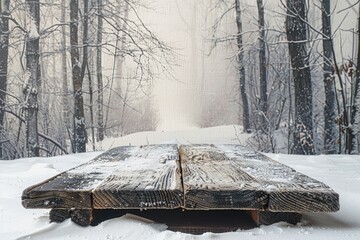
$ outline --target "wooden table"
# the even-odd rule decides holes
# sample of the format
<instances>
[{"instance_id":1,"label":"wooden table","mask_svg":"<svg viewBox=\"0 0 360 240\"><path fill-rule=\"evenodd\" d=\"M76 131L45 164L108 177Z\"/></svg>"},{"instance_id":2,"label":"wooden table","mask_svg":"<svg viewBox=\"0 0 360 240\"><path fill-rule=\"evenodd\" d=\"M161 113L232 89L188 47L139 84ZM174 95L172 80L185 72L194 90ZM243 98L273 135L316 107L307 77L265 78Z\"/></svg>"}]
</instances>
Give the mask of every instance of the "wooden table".
<instances>
[{"instance_id":1,"label":"wooden table","mask_svg":"<svg viewBox=\"0 0 360 240\"><path fill-rule=\"evenodd\" d=\"M104 153L92 160L24 190L22 197L22 203L25 208L51 208L50 220L60 222L69 217L79 225L86 226L92 223L96 217L94 212L109 211L109 209L143 210L152 209L216 210L239 210L250 211L252 217L257 224L270 224L280 221L285 221L295 224L301 220L301 213L312 212L333 212L339 210L339 195L323 183L302 174L289 167L277 162L262 154L239 145L183 145L179 147L175 145L149 145L140 147L134 146L118 147Z\"/></svg>"}]
</instances>

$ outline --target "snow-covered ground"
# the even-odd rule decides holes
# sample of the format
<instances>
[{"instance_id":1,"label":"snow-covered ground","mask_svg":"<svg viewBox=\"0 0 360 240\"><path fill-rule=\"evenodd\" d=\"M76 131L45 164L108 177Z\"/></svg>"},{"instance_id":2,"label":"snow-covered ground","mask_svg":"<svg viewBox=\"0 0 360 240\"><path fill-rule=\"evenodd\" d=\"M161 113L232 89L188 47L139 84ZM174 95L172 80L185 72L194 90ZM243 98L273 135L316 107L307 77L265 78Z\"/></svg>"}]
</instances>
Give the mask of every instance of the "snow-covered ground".
<instances>
[{"instance_id":1,"label":"snow-covered ground","mask_svg":"<svg viewBox=\"0 0 360 240\"><path fill-rule=\"evenodd\" d=\"M250 135L248 134L242 134L242 126L234 125L228 126L222 126L200 129L195 128L176 131L167 131L145 132L141 132L128 135L121 138L108 138L103 141L101 146L96 146L106 150L115 147L119 146L132 145L142 145L163 143L186 144L208 143L209 144L244 144ZM91 149L90 145L88 148Z\"/></svg>"},{"instance_id":2,"label":"snow-covered ground","mask_svg":"<svg viewBox=\"0 0 360 240\"><path fill-rule=\"evenodd\" d=\"M340 211L336 213L310 214L305 214L302 223L295 226L284 223L280 223L253 229L219 234L207 233L198 236L169 231L166 225L152 222L132 215L128 215L106 221L95 227L82 228L68 220L60 224L48 222L49 210L42 210L24 209L21 204L21 196L23 189L29 186L91 159L101 153L99 152L88 153L48 158L21 159L13 161L0 161L0 240L15 239L121 239L127 240L152 239L174 240L205 239L308 239L320 240L325 239L343 239L356 240L360 239L360 156L341 156L337 155L327 156L294 156L278 154L269 154L269 156L327 184L340 194ZM168 133L160 132L154 133L148 132L135 134L119 139L109 139L103 143L104 149L111 146L117 146L123 144L138 144L170 142L193 143L203 142L212 143L238 143L237 138L245 142L246 135L236 136L233 126L223 127L209 129L191 130Z\"/></svg>"}]
</instances>

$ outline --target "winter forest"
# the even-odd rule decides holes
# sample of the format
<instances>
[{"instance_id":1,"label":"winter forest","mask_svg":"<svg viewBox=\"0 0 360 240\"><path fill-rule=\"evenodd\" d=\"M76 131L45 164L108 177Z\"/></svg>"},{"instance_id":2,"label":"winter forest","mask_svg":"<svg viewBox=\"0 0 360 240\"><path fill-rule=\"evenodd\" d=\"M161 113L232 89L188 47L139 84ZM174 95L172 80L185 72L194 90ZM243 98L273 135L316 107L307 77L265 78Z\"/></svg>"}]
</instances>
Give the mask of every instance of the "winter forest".
<instances>
[{"instance_id":1,"label":"winter forest","mask_svg":"<svg viewBox=\"0 0 360 240\"><path fill-rule=\"evenodd\" d=\"M360 151L360 78L359 1L353 0L336 1L324 0L156 0L149 1L134 0L0 0L0 159L12 159L37 156L48 156L102 150L102 141L107 138L119 137L142 131L164 131L230 125L243 126L239 132L234 126L234 136L245 133L250 135L243 144L264 152L299 154L354 154Z\"/></svg>"}]
</instances>

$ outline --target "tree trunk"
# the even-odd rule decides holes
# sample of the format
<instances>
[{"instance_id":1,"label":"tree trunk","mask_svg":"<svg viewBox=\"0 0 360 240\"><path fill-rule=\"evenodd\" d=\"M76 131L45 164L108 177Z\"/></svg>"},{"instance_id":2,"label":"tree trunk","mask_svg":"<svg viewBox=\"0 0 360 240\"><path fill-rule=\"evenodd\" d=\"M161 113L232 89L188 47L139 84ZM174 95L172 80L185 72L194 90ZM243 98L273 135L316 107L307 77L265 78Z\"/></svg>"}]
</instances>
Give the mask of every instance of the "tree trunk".
<instances>
[{"instance_id":1,"label":"tree trunk","mask_svg":"<svg viewBox=\"0 0 360 240\"><path fill-rule=\"evenodd\" d=\"M249 107L246 89L246 85L244 59L244 51L243 47L242 30L241 11L240 4L240 0L235 0L236 21L237 25L237 36L238 54L237 58L238 58L240 77L239 86L240 84L240 93L242 102L242 106L243 126L244 132L250 132L250 122Z\"/></svg>"},{"instance_id":2,"label":"tree trunk","mask_svg":"<svg viewBox=\"0 0 360 240\"><path fill-rule=\"evenodd\" d=\"M74 135L73 137L74 149L76 153L82 152L86 152L86 139L85 126L84 109L82 88L83 80L83 74L82 72L84 68L80 66L80 62L78 44L78 29L79 19L78 15L79 7L78 0L70 0L70 38L71 52L72 74L72 78L74 94ZM87 5L87 1L84 1L86 5Z\"/></svg>"},{"instance_id":3,"label":"tree trunk","mask_svg":"<svg viewBox=\"0 0 360 240\"><path fill-rule=\"evenodd\" d=\"M311 76L309 64L309 58L307 48L307 26L305 21L306 17L306 9L305 0L287 0L287 6L286 29L290 58L291 58L292 72L294 84L295 100L295 125L294 142L293 140L295 154L314 154L313 135L313 131L312 114L313 110L312 105L312 95Z\"/></svg>"},{"instance_id":4,"label":"tree trunk","mask_svg":"<svg viewBox=\"0 0 360 240\"><path fill-rule=\"evenodd\" d=\"M5 109L6 101L7 84L8 64L8 54L9 46L8 48L9 40L9 24L8 17L10 13L9 10L10 0L1 0L4 2L0 6L0 13L3 17L0 18L0 159L4 158L3 157L2 152L2 146L4 126Z\"/></svg>"},{"instance_id":5,"label":"tree trunk","mask_svg":"<svg viewBox=\"0 0 360 240\"><path fill-rule=\"evenodd\" d=\"M69 97L68 93L69 93L68 81L67 62L67 54L66 45L67 47L66 40L66 27L64 24L62 27L62 46L63 50L61 54L62 56L62 69L63 79L62 84L64 95L62 101L63 107L62 105L63 111L63 118L65 125L66 128L69 129L71 124L69 106L70 106L68 98ZM62 0L61 5L61 22L64 23L66 22L66 5L65 0Z\"/></svg>"},{"instance_id":6,"label":"tree trunk","mask_svg":"<svg viewBox=\"0 0 360 240\"><path fill-rule=\"evenodd\" d=\"M360 36L360 3L359 6L358 27L358 31L357 62L356 71L354 91L354 101L352 105L351 118L351 124L352 128L350 130L348 134L348 153L357 153L359 152L358 145L357 136L360 132Z\"/></svg>"},{"instance_id":7,"label":"tree trunk","mask_svg":"<svg viewBox=\"0 0 360 240\"><path fill-rule=\"evenodd\" d=\"M259 39L260 47L259 45L259 50L260 82L260 108L263 114L262 114L261 118L262 124L262 128L267 131L267 125L269 124L266 118L267 116L267 107L268 109L267 102L267 69L266 54L265 31L264 5L262 0L257 0L258 14Z\"/></svg>"},{"instance_id":8,"label":"tree trunk","mask_svg":"<svg viewBox=\"0 0 360 240\"><path fill-rule=\"evenodd\" d=\"M95 127L94 110L94 87L93 77L97 71L96 66L97 61L96 56L97 47L90 47L97 44L97 25L95 19L97 19L95 14L89 14L95 12L97 8L97 1L91 1L86 4L84 2L84 18L83 31L84 29L83 36L83 62L86 63L87 78L87 82L89 91L88 93L89 97L89 102L88 106L90 115L91 142L93 152L96 148L95 135L95 131L96 125Z\"/></svg>"},{"instance_id":9,"label":"tree trunk","mask_svg":"<svg viewBox=\"0 0 360 240\"><path fill-rule=\"evenodd\" d=\"M324 119L325 123L324 130L324 150L325 154L336 154L336 144L337 134L335 120L336 114L335 110L336 110L334 78L332 75L333 70L334 72L333 65L332 41L331 30L330 5L330 0L322 0L322 32L327 38L324 37L323 44L323 75L325 90L325 98Z\"/></svg>"},{"instance_id":10,"label":"tree trunk","mask_svg":"<svg viewBox=\"0 0 360 240\"><path fill-rule=\"evenodd\" d=\"M92 75L90 69L89 63L87 66L88 77L89 91L89 97L90 105L89 109L90 113L90 118L92 142L92 147L94 152L96 150L95 143L95 133L94 122L93 105L93 88Z\"/></svg>"},{"instance_id":11,"label":"tree trunk","mask_svg":"<svg viewBox=\"0 0 360 240\"><path fill-rule=\"evenodd\" d=\"M96 58L97 80L98 95L97 100L97 116L98 122L97 141L102 141L104 138L104 119L103 98L103 89L102 68L102 45L101 47L102 41L103 22L102 17L102 0L98 0L98 19L97 40L97 54Z\"/></svg>"},{"instance_id":12,"label":"tree trunk","mask_svg":"<svg viewBox=\"0 0 360 240\"><path fill-rule=\"evenodd\" d=\"M26 0L27 9L28 13L27 18L27 28L28 32L26 38L26 75L27 79L26 86L24 90L25 99L26 121L26 142L27 156L32 157L39 156L38 129L38 96L40 80L39 55L39 37L40 11L39 0Z\"/></svg>"}]
</instances>

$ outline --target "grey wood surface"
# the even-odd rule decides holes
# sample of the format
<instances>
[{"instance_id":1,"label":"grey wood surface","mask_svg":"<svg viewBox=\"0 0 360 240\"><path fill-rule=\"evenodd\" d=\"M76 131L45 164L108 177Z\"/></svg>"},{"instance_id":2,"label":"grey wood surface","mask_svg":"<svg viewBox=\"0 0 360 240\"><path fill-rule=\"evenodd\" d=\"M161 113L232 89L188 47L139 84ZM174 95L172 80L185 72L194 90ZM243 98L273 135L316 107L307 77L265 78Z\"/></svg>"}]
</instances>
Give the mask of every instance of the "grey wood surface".
<instances>
[{"instance_id":1,"label":"grey wood surface","mask_svg":"<svg viewBox=\"0 0 360 240\"><path fill-rule=\"evenodd\" d=\"M180 154L183 180L185 203L185 208L190 209L263 209L266 205L268 201L268 196L256 179L244 172L234 166L234 162L215 146L211 145L194 145L184 146L180 146Z\"/></svg>"},{"instance_id":2,"label":"grey wood surface","mask_svg":"<svg viewBox=\"0 0 360 240\"><path fill-rule=\"evenodd\" d=\"M132 209L136 208L145 209L170 209L182 207L183 202L183 191L181 181L181 173L179 161L179 157L177 145L150 145L134 148L131 156L123 161L119 162L116 168L109 177L102 182L97 188L93 190L93 207L96 209L105 209L109 208L116 209Z\"/></svg>"},{"instance_id":3,"label":"grey wood surface","mask_svg":"<svg viewBox=\"0 0 360 240\"><path fill-rule=\"evenodd\" d=\"M133 149L132 147L121 147L106 152L94 159L84 164L78 166L36 185L30 187L24 190L22 196L22 203L25 208L71 208L88 209L92 208L92 197L91 199L92 190L101 182L109 176L120 160L130 157Z\"/></svg>"},{"instance_id":4,"label":"grey wood surface","mask_svg":"<svg viewBox=\"0 0 360 240\"><path fill-rule=\"evenodd\" d=\"M92 160L24 190L22 200L24 207L31 208L77 209L81 210L92 209L165 209L182 208L196 210L225 209L254 210L277 212L330 212L339 210L339 195L323 183L302 174L289 167L275 161L264 155L238 145L204 145L184 145L178 150L177 145L149 145L141 147L132 146L115 148L106 152Z\"/></svg>"},{"instance_id":5,"label":"grey wood surface","mask_svg":"<svg viewBox=\"0 0 360 240\"><path fill-rule=\"evenodd\" d=\"M249 149L239 145L217 145L219 151L224 153L228 158L233 159L234 166L242 171L255 178L261 185L263 190L267 192L269 196L269 200L267 210L275 212L333 212L339 210L339 195L329 187L323 183L305 175L260 153Z\"/></svg>"}]
</instances>

